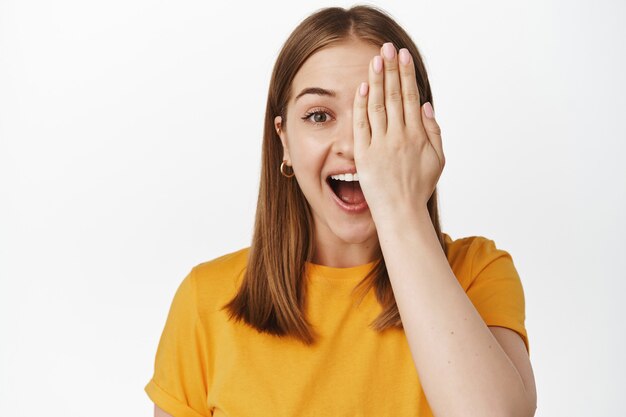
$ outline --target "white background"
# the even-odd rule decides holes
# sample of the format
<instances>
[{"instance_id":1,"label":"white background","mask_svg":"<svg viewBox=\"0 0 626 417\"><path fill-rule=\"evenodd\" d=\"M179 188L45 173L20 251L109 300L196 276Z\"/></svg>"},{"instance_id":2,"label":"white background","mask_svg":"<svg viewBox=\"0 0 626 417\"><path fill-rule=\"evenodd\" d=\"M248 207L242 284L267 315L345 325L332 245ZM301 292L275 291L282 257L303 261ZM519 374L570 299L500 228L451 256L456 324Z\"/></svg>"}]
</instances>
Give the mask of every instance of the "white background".
<instances>
[{"instance_id":1,"label":"white background","mask_svg":"<svg viewBox=\"0 0 626 417\"><path fill-rule=\"evenodd\" d=\"M193 1L52 1L0 0L0 416L69 416L152 415L153 405L143 390L151 375L155 352L174 291L192 266L249 245L258 189L263 119L271 69L284 40L300 21L318 8L352 3L269 1L254 3ZM531 356L538 389L538 416L623 416L622 394L626 372L624 248L626 196L625 141L626 3L619 1L539 1L509 2L391 1L374 3L391 13L417 42L429 72L437 118L442 130L447 163L438 186L443 230L455 238L483 234L511 253L524 285Z\"/></svg>"}]
</instances>

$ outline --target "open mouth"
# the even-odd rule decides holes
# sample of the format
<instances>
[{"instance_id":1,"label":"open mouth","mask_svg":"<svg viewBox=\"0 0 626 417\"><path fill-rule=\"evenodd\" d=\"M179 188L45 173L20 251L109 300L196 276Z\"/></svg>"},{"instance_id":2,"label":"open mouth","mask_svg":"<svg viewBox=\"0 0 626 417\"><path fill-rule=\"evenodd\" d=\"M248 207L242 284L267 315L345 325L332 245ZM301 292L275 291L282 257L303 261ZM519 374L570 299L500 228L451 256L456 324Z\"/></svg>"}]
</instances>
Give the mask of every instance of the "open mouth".
<instances>
[{"instance_id":1,"label":"open mouth","mask_svg":"<svg viewBox=\"0 0 626 417\"><path fill-rule=\"evenodd\" d=\"M326 180L327 183L333 192L339 197L338 192L338 183L340 182L339 180L335 180L333 179L329 176Z\"/></svg>"},{"instance_id":2,"label":"open mouth","mask_svg":"<svg viewBox=\"0 0 626 417\"><path fill-rule=\"evenodd\" d=\"M333 179L329 176L326 181L333 192L340 200L349 205L357 205L363 203L365 199L361 189L359 181L344 181Z\"/></svg>"}]
</instances>

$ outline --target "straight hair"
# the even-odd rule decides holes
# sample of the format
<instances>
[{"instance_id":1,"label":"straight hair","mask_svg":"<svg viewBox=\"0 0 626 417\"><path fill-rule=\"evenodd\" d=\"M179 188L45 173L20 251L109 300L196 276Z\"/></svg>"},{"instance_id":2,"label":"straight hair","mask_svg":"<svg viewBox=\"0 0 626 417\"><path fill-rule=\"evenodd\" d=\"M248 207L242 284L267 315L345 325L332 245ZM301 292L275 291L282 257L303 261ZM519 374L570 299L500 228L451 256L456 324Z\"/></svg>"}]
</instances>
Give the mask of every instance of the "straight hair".
<instances>
[{"instance_id":1,"label":"straight hair","mask_svg":"<svg viewBox=\"0 0 626 417\"><path fill-rule=\"evenodd\" d=\"M397 49L407 48L413 58L421 105L429 101L434 105L426 70L417 47L408 34L382 9L368 5L357 5L347 9L336 7L323 8L310 15L297 26L284 43L273 68L267 99L262 148L261 175L253 235L245 271L236 295L224 306L230 319L243 321L260 332L282 337L292 337L308 345L313 345L319 336L305 316L307 295L306 262L312 260L314 249L313 218L309 204L297 183L279 172L283 149L274 125L275 116L282 115L282 129L286 128L287 105L292 92L292 81L307 58L321 49L343 41L361 40L380 47L385 42L392 42ZM359 303L372 288L383 311L368 325L379 333L389 328L403 328L384 260L381 254L373 268L353 289L353 293L360 293ZM440 228L436 187L427 203L427 209L443 250L447 254L446 244Z\"/></svg>"}]
</instances>

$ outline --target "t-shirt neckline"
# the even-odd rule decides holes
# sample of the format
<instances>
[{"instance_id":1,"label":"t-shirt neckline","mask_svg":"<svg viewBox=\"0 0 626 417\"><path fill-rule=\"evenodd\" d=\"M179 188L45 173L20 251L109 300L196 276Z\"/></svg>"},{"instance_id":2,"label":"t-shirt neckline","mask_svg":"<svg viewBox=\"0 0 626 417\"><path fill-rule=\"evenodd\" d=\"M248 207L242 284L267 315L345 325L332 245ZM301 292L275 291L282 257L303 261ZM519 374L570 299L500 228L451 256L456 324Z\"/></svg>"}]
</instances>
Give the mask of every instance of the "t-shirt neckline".
<instances>
[{"instance_id":1,"label":"t-shirt neckline","mask_svg":"<svg viewBox=\"0 0 626 417\"><path fill-rule=\"evenodd\" d=\"M321 277L335 279L361 279L365 277L369 271L373 269L378 259L367 263L350 267L334 267L317 264L307 261L305 262L305 266L309 275L313 277Z\"/></svg>"}]
</instances>

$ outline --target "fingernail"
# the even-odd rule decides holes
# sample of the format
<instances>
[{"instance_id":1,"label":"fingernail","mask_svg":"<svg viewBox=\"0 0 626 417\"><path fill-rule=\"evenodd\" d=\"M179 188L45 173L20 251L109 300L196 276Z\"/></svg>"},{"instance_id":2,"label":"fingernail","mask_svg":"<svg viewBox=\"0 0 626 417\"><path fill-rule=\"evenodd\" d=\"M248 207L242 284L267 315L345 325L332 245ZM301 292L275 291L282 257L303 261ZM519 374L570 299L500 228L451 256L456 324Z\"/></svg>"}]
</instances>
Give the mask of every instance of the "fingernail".
<instances>
[{"instance_id":1,"label":"fingernail","mask_svg":"<svg viewBox=\"0 0 626 417\"><path fill-rule=\"evenodd\" d=\"M406 48L402 48L399 52L399 58L401 63L405 65L409 63L410 59L410 55L407 49Z\"/></svg>"},{"instance_id":2,"label":"fingernail","mask_svg":"<svg viewBox=\"0 0 626 417\"><path fill-rule=\"evenodd\" d=\"M362 82L360 86L359 92L361 96L365 96L367 93L368 89L368 85L366 82Z\"/></svg>"},{"instance_id":3,"label":"fingernail","mask_svg":"<svg viewBox=\"0 0 626 417\"><path fill-rule=\"evenodd\" d=\"M434 117L434 111L432 106L430 102L426 102L423 107L424 107L424 112L427 117L431 119L435 118Z\"/></svg>"},{"instance_id":4,"label":"fingernail","mask_svg":"<svg viewBox=\"0 0 626 417\"><path fill-rule=\"evenodd\" d=\"M382 70L383 63L382 61L382 57L378 55L374 57L373 65L375 73L380 73Z\"/></svg>"},{"instance_id":5,"label":"fingernail","mask_svg":"<svg viewBox=\"0 0 626 417\"><path fill-rule=\"evenodd\" d=\"M386 59L391 60L395 57L395 48L393 44L394 43L388 42L383 45L383 53Z\"/></svg>"}]
</instances>

